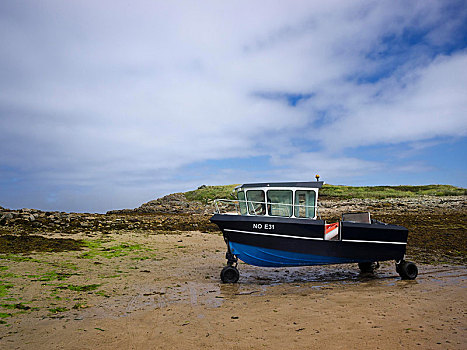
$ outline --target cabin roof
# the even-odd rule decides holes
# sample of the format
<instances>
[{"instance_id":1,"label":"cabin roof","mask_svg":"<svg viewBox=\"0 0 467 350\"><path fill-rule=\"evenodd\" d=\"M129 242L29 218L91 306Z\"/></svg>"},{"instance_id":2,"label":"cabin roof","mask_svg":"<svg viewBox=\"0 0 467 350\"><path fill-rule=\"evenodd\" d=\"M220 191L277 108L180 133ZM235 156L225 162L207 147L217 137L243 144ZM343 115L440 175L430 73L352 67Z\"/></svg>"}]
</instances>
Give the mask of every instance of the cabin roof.
<instances>
[{"instance_id":1,"label":"cabin roof","mask_svg":"<svg viewBox=\"0 0 467 350\"><path fill-rule=\"evenodd\" d=\"M270 187L289 187L294 188L298 187L303 188L320 188L324 185L324 181L311 181L309 182L282 182L260 183L256 183L244 184L237 187L236 188L236 189L245 188L249 188Z\"/></svg>"}]
</instances>

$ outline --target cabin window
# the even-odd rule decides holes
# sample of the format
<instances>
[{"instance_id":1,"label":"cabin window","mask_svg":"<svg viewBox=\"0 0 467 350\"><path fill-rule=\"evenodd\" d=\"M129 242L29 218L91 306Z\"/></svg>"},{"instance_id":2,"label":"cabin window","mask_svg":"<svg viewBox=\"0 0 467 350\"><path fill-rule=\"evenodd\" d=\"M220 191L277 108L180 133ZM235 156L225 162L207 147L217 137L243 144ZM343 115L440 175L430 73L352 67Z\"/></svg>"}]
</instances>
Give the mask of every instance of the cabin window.
<instances>
[{"instance_id":1,"label":"cabin window","mask_svg":"<svg viewBox=\"0 0 467 350\"><path fill-rule=\"evenodd\" d=\"M289 190L267 190L268 208L268 214L272 216L279 216L288 217L292 216L293 191Z\"/></svg>"},{"instance_id":2,"label":"cabin window","mask_svg":"<svg viewBox=\"0 0 467 350\"><path fill-rule=\"evenodd\" d=\"M315 218L315 200L316 196L315 191L309 190L297 190L295 193L295 216L301 218Z\"/></svg>"},{"instance_id":3,"label":"cabin window","mask_svg":"<svg viewBox=\"0 0 467 350\"><path fill-rule=\"evenodd\" d=\"M265 200L265 196L263 191L261 190L249 190L251 191L247 191L247 196L248 210L250 215L265 215L266 211Z\"/></svg>"},{"instance_id":4,"label":"cabin window","mask_svg":"<svg viewBox=\"0 0 467 350\"><path fill-rule=\"evenodd\" d=\"M245 195L244 191L238 191L237 195L239 202L239 207L241 216L242 215L246 215L247 213L247 208L245 200Z\"/></svg>"}]
</instances>

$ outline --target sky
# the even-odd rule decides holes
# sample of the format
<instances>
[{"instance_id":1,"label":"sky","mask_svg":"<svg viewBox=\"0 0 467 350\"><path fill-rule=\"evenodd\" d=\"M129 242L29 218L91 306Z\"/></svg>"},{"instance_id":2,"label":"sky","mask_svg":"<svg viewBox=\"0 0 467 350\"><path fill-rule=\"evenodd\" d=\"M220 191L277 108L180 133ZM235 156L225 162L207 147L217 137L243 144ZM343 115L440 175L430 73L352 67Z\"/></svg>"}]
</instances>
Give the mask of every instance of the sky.
<instances>
[{"instance_id":1,"label":"sky","mask_svg":"<svg viewBox=\"0 0 467 350\"><path fill-rule=\"evenodd\" d=\"M194 189L201 185L280 181L313 181L316 173L327 183L351 185L395 185L450 184L467 188L467 1L357 1L108 1L17 0L0 2L0 205L6 208L27 208L82 212L104 212L108 210L135 207L166 194Z\"/></svg>"}]
</instances>

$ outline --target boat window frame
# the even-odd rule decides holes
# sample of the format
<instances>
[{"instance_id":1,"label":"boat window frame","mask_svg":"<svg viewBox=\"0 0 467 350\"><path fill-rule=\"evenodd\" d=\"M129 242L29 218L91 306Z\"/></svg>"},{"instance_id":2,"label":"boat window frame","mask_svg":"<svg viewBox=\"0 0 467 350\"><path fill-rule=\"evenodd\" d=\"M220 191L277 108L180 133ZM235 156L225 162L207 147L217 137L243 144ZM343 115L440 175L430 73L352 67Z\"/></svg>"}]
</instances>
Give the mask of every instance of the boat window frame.
<instances>
[{"instance_id":1,"label":"boat window frame","mask_svg":"<svg viewBox=\"0 0 467 350\"><path fill-rule=\"evenodd\" d=\"M260 188L253 188L245 191L247 208L248 215L255 216L268 216L267 213L268 215L266 208L267 203L266 202L266 192L264 189ZM262 192L263 196L263 201L256 201L250 200L248 194L250 192ZM257 212L258 207L257 209L253 207L253 203L261 205L260 206L261 210L258 214Z\"/></svg>"},{"instance_id":2,"label":"boat window frame","mask_svg":"<svg viewBox=\"0 0 467 350\"><path fill-rule=\"evenodd\" d=\"M317 191L310 189L297 189L293 192L295 193L293 207L294 205L294 216L295 218L306 219L311 219L316 218L317 214L317 195L318 195ZM299 215L300 207L304 205L297 204L297 192L314 192L314 198L313 205L306 205L305 203L305 211L306 213L309 209L306 207L312 207L313 212L313 216L297 216L297 212Z\"/></svg>"},{"instance_id":3,"label":"boat window frame","mask_svg":"<svg viewBox=\"0 0 467 350\"><path fill-rule=\"evenodd\" d=\"M294 211L294 190L289 188L290 189L284 189L268 188L266 192L267 210L268 217L269 216L274 217L284 217L288 218L293 217ZM269 197L269 192L272 192L270 191L283 192L291 192L291 202L290 204L282 203L278 203L270 202ZM271 213L272 205L284 206L288 206L290 208L288 208L290 215L272 215Z\"/></svg>"},{"instance_id":4,"label":"boat window frame","mask_svg":"<svg viewBox=\"0 0 467 350\"><path fill-rule=\"evenodd\" d=\"M239 189L237 192L237 198L239 203L239 207L240 215L248 215L248 208L246 200L246 191L242 189ZM242 194L243 198L242 200L240 197L240 193Z\"/></svg>"}]
</instances>

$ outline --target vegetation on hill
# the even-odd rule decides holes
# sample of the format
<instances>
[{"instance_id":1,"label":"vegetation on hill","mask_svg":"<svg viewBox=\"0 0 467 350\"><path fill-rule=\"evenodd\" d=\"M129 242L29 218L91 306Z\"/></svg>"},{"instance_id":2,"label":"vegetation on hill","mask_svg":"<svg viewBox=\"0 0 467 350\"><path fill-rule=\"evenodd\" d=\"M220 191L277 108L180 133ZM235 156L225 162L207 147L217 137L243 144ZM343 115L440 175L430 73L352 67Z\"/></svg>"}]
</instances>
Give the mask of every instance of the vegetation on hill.
<instances>
[{"instance_id":1,"label":"vegetation on hill","mask_svg":"<svg viewBox=\"0 0 467 350\"><path fill-rule=\"evenodd\" d=\"M185 197L190 201L199 201L203 203L207 203L215 199L235 199L234 194L234 188L239 185L234 184L232 185L209 186L203 185L198 188L198 189L190 191L184 193Z\"/></svg>"},{"instance_id":2,"label":"vegetation on hill","mask_svg":"<svg viewBox=\"0 0 467 350\"><path fill-rule=\"evenodd\" d=\"M352 186L332 185L325 184L320 191L320 197L348 198L378 198L403 197L407 197L427 195L437 196L467 195L467 189L448 185L434 185L412 186L362 186L356 187ZM233 189L239 185L235 185L212 186L201 186L197 189L183 193L188 201L199 201L203 203L207 203L212 200L221 198L234 199Z\"/></svg>"},{"instance_id":3,"label":"vegetation on hill","mask_svg":"<svg viewBox=\"0 0 467 350\"><path fill-rule=\"evenodd\" d=\"M422 196L423 195L440 196L467 195L467 189L462 188L449 185L433 185L411 186L362 186L358 187L350 186L328 185L324 185L320 192L321 197L356 198L379 198L402 197Z\"/></svg>"}]
</instances>

